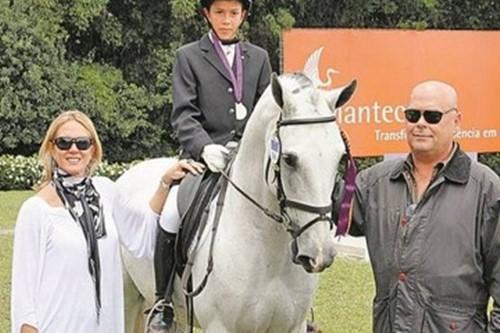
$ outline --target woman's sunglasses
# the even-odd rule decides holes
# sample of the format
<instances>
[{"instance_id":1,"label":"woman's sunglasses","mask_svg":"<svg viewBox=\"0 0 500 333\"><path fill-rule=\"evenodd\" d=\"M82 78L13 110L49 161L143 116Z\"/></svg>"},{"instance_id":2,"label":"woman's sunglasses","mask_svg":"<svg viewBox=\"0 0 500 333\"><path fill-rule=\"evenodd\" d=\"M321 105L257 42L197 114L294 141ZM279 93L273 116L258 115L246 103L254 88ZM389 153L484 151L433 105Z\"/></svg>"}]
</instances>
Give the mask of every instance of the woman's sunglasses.
<instances>
[{"instance_id":1,"label":"woman's sunglasses","mask_svg":"<svg viewBox=\"0 0 500 333\"><path fill-rule=\"evenodd\" d=\"M63 136L65 137L59 137L53 140L54 143L58 149L63 150L69 150L74 143L78 149L82 151L88 150L92 145L93 143L91 138L87 137L78 137L74 138Z\"/></svg>"},{"instance_id":2,"label":"woman's sunglasses","mask_svg":"<svg viewBox=\"0 0 500 333\"><path fill-rule=\"evenodd\" d=\"M457 108L452 108L444 112L433 110L424 110L424 111L416 109L407 109L404 111L406 120L410 123L417 123L423 114L425 121L429 124L438 124L441 120L443 116L448 113L453 111L457 111Z\"/></svg>"}]
</instances>

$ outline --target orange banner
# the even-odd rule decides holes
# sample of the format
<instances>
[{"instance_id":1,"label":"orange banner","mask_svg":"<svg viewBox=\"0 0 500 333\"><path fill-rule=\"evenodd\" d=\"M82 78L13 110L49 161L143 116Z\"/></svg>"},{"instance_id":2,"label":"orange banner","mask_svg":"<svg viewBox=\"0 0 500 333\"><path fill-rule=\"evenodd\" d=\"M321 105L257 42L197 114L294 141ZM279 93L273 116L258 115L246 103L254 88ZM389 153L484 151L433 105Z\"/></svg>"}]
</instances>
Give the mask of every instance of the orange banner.
<instances>
[{"instance_id":1,"label":"orange banner","mask_svg":"<svg viewBox=\"0 0 500 333\"><path fill-rule=\"evenodd\" d=\"M326 85L331 78L330 88L344 85L354 78L358 80L357 91L349 103L337 111L340 125L349 135L353 152L357 156L373 156L408 151L404 129L404 109L413 86L419 82L431 79L447 82L457 89L459 99L458 104L463 119L461 129L455 137L466 152L500 152L500 31L436 31L323 29L293 29L283 33L284 72L301 71L309 56L323 46L319 66L320 75Z\"/></svg>"}]
</instances>

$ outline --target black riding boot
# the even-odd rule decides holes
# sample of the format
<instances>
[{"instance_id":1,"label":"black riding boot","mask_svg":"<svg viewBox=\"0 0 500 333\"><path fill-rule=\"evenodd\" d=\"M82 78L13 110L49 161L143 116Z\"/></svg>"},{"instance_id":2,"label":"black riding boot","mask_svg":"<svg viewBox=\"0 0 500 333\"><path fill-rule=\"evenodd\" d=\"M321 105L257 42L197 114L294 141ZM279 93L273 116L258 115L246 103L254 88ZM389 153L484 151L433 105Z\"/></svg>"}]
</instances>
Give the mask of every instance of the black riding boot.
<instances>
[{"instance_id":1,"label":"black riding boot","mask_svg":"<svg viewBox=\"0 0 500 333\"><path fill-rule=\"evenodd\" d=\"M153 313L150 316L150 320L148 324L148 332L153 333L168 333L173 324L174 316L173 308L171 303L171 299L173 287L173 279L175 275L175 244L176 234L170 233L165 231L159 227L154 256L154 264L156 288L156 295L157 299L156 306L152 309Z\"/></svg>"}]
</instances>

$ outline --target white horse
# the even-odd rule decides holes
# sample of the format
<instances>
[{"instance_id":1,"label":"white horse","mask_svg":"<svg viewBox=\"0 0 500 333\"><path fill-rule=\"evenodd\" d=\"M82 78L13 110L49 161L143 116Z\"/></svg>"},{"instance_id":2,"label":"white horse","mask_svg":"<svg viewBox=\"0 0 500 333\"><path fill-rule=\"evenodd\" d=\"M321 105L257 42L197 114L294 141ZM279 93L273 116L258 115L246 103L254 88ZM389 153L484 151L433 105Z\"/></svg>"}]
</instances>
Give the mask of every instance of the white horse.
<instances>
[{"instance_id":1,"label":"white horse","mask_svg":"<svg viewBox=\"0 0 500 333\"><path fill-rule=\"evenodd\" d=\"M312 81L302 74L285 74L279 77L273 75L271 84L257 104L248 122L231 170L230 179L259 204L269 210L267 215L232 186L228 185L213 249L213 270L203 291L194 298L194 320L204 332L213 333L232 332L237 333L254 332L306 332L306 317L311 307L317 285L318 273L332 264L335 254L331 221L331 198L339 162L346 150L340 131L335 121L335 110L350 98L355 88L355 80L346 86L328 91L316 89ZM140 163L127 172L117 181L124 192L143 202L148 200L170 160L158 159ZM150 304L154 301L154 285L152 263L133 259L124 253L125 266L139 292L127 291L127 325L130 332L136 312L142 308L138 301L143 299ZM194 257L192 272L193 285L197 286L204 277L208 261L213 218L210 218ZM177 282L174 298L177 320L185 321L182 290Z\"/></svg>"}]
</instances>

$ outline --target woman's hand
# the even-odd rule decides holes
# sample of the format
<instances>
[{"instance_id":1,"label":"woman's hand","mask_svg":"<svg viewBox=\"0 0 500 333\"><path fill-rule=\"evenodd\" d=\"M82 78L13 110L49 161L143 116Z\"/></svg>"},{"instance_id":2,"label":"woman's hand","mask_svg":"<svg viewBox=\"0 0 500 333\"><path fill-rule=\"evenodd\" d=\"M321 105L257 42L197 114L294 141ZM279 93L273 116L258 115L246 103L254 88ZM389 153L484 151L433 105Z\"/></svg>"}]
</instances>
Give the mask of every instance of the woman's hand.
<instances>
[{"instance_id":1,"label":"woman's hand","mask_svg":"<svg viewBox=\"0 0 500 333\"><path fill-rule=\"evenodd\" d=\"M187 173L191 173L195 175L199 175L203 172L205 167L203 164L196 162L192 160L178 160L166 170L162 177L159 185L157 190L153 196L150 201L150 207L155 213L160 214L165 203L167 197L170 190L170 187L174 181L179 180L186 176Z\"/></svg>"},{"instance_id":2,"label":"woman's hand","mask_svg":"<svg viewBox=\"0 0 500 333\"><path fill-rule=\"evenodd\" d=\"M201 174L204 170L205 166L202 164L190 159L183 159L178 161L168 168L164 174L162 180L165 185L171 185L172 182L184 178L188 172L197 175Z\"/></svg>"}]
</instances>

